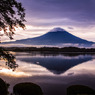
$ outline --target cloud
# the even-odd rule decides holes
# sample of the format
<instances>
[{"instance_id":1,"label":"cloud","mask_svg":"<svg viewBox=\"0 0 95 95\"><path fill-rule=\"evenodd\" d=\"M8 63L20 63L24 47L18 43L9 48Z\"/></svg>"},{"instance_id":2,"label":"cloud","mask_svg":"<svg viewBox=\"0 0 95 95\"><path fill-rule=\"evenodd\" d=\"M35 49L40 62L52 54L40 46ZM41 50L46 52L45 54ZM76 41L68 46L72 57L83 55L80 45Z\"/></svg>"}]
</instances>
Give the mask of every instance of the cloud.
<instances>
[{"instance_id":1,"label":"cloud","mask_svg":"<svg viewBox=\"0 0 95 95\"><path fill-rule=\"evenodd\" d=\"M95 41L95 36L94 38L95 32L95 0L17 0L22 3L26 10L26 20L27 22L25 24L27 28L25 31L19 30L15 33L18 35L14 36L14 38L15 40L20 39L28 38L37 36L42 35L54 28L57 27L61 27L71 33L77 36L88 40ZM6 39L7 37L3 38Z\"/></svg>"},{"instance_id":2,"label":"cloud","mask_svg":"<svg viewBox=\"0 0 95 95\"><path fill-rule=\"evenodd\" d=\"M76 25L76 23L74 22L82 23L78 25L91 25L95 24L95 0L28 0L30 1L26 0L18 0L22 2L26 9L26 11L27 15L26 13L27 18L34 18L38 20L41 19L46 19L48 22L48 19L58 19L56 20L60 19L64 19L64 18L74 21L71 23ZM67 24L69 24L69 22L66 23L64 20L63 23ZM60 21L58 22L61 24L63 24ZM48 26L49 22L48 25L47 22L42 22L45 23L46 23ZM52 22L53 24L55 23L53 22Z\"/></svg>"},{"instance_id":3,"label":"cloud","mask_svg":"<svg viewBox=\"0 0 95 95\"><path fill-rule=\"evenodd\" d=\"M74 29L74 28L69 26L68 29Z\"/></svg>"}]
</instances>

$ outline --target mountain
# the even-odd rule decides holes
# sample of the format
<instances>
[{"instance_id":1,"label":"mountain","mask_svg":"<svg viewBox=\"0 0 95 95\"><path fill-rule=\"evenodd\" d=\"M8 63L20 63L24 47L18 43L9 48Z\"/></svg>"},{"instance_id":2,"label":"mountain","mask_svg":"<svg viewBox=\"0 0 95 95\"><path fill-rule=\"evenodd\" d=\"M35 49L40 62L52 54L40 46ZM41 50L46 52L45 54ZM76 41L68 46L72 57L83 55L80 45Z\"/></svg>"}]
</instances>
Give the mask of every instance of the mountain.
<instances>
[{"instance_id":1,"label":"mountain","mask_svg":"<svg viewBox=\"0 0 95 95\"><path fill-rule=\"evenodd\" d=\"M35 45L54 45L52 46L57 45L62 45L60 46L68 45L72 45L70 44L74 45L77 44L75 45L84 46L91 46L91 45L95 43L93 42L91 42L80 38L73 35L61 28L55 28L53 29L47 33L41 36L33 38L24 39L15 41L16 42L11 42L9 43L16 44L20 44Z\"/></svg>"}]
</instances>

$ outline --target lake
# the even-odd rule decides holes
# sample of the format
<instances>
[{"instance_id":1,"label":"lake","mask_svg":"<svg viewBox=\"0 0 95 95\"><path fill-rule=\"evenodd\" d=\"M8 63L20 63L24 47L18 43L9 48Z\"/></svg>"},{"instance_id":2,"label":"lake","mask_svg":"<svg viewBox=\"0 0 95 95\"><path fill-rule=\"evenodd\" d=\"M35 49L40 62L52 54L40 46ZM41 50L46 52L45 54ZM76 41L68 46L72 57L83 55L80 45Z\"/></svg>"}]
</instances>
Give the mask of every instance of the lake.
<instances>
[{"instance_id":1,"label":"lake","mask_svg":"<svg viewBox=\"0 0 95 95\"><path fill-rule=\"evenodd\" d=\"M13 54L16 58L16 62L19 66L17 67L15 71L13 71L6 66L3 61L0 61L0 78L1 78L6 81L6 82L10 84L9 91L12 92L12 89L15 84L23 82L32 82L39 85L41 87L44 94L45 95L66 95L67 91L67 87L71 86L72 85L85 85L90 87L94 89L95 91L95 55L87 54L70 54L48 53L30 52L13 52Z\"/></svg>"}]
</instances>

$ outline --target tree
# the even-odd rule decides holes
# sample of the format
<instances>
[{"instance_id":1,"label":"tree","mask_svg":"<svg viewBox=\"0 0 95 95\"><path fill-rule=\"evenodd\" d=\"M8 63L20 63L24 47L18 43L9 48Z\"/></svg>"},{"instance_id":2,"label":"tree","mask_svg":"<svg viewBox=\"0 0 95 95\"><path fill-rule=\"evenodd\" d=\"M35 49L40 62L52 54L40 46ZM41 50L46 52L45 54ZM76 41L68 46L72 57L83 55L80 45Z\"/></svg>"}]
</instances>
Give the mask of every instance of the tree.
<instances>
[{"instance_id":1,"label":"tree","mask_svg":"<svg viewBox=\"0 0 95 95\"><path fill-rule=\"evenodd\" d=\"M12 37L14 33L15 29L16 28L20 27L24 29L25 27L24 23L22 22L25 22L25 9L21 6L23 5L15 0L0 0L0 31L4 31L4 35L5 33L10 39L14 39ZM15 61L15 57L13 55L6 51L2 48L0 48L0 59L2 59L6 61L6 65L10 68L14 70L15 70L16 66L17 68L18 66Z\"/></svg>"},{"instance_id":2,"label":"tree","mask_svg":"<svg viewBox=\"0 0 95 95\"><path fill-rule=\"evenodd\" d=\"M16 28L20 27L24 29L25 27L24 23L22 22L25 22L25 9L21 6L23 5L15 0L0 0L0 31L4 31L4 35L5 33L10 39L14 39L12 37L14 33L15 29Z\"/></svg>"},{"instance_id":3,"label":"tree","mask_svg":"<svg viewBox=\"0 0 95 95\"><path fill-rule=\"evenodd\" d=\"M8 68L13 70L14 71L18 66L18 64L16 64L15 57L10 53L4 49L5 48L0 47L0 60L5 60L6 64L8 67Z\"/></svg>"}]
</instances>

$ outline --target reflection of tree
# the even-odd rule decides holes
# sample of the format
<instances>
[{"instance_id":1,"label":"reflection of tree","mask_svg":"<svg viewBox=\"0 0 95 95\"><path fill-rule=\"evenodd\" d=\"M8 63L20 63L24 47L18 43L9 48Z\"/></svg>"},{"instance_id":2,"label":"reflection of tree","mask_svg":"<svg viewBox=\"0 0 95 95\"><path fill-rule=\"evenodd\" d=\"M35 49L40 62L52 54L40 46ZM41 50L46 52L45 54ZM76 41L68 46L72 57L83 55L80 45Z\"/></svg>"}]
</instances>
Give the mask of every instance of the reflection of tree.
<instances>
[{"instance_id":1,"label":"reflection of tree","mask_svg":"<svg viewBox=\"0 0 95 95\"><path fill-rule=\"evenodd\" d=\"M0 48L0 60L5 60L6 61L6 65L11 69L14 71L18 66L18 64L16 64L15 58L12 54L7 51L6 51L2 48Z\"/></svg>"}]
</instances>

